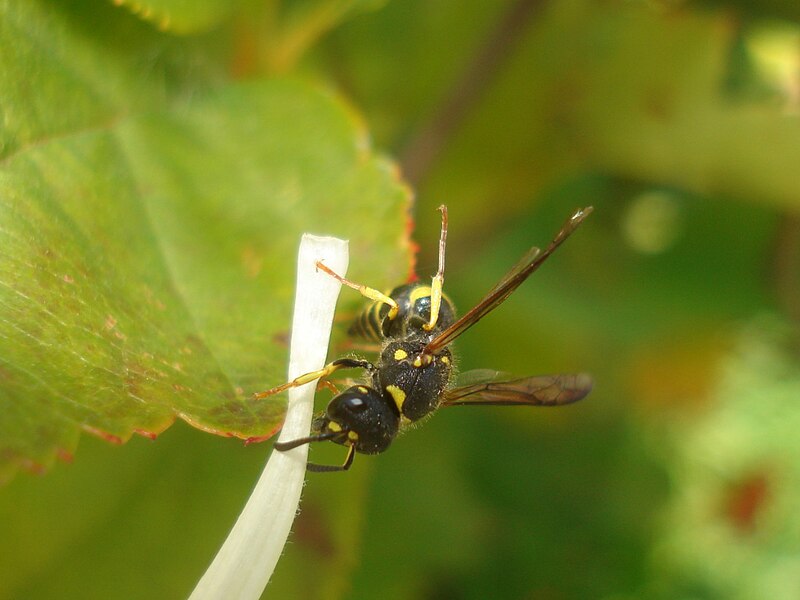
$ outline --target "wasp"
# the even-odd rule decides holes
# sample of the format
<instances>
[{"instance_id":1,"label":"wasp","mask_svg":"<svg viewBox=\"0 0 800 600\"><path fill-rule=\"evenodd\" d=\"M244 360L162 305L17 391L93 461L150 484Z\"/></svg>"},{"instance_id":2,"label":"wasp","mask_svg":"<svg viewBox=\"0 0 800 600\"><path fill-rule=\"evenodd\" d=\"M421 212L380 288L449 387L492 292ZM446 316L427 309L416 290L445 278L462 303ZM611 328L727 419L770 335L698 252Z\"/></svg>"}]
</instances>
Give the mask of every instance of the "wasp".
<instances>
[{"instance_id":1,"label":"wasp","mask_svg":"<svg viewBox=\"0 0 800 600\"><path fill-rule=\"evenodd\" d=\"M584 373L513 378L493 371L475 371L467 385L453 385L454 370L450 344L510 296L579 226L593 210L591 206L574 212L544 251L534 247L467 313L458 318L452 302L443 292L447 220L447 208L443 205L437 272L428 285L417 282L402 285L385 294L375 289L351 282L317 261L316 267L357 291L373 302L360 313L350 329L352 335L380 344L381 348L377 362L354 358L340 358L322 368L254 396L261 398L324 378L341 369L364 369L364 383L352 386L332 398L324 412L315 418L310 436L273 444L277 451L286 451L312 442L330 441L347 447L347 455L342 465L323 465L308 463L308 470L318 472L345 471L352 465L355 453L376 454L386 451L400 431L430 415L440 407L466 405L498 405L560 406L581 400L592 390L592 378Z\"/></svg>"}]
</instances>

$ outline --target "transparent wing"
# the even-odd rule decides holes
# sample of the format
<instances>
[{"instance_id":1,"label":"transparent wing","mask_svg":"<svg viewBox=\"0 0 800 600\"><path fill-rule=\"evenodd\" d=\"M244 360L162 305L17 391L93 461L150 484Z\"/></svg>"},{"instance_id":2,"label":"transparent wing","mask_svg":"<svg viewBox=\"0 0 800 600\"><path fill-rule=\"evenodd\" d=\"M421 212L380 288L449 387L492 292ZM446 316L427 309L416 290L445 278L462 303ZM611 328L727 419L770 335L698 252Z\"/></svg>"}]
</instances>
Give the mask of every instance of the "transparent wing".
<instances>
[{"instance_id":1,"label":"transparent wing","mask_svg":"<svg viewBox=\"0 0 800 600\"><path fill-rule=\"evenodd\" d=\"M474 369L467 371L458 373L454 383L454 387L465 387L478 384L511 380L517 378L510 373L489 369Z\"/></svg>"},{"instance_id":2,"label":"transparent wing","mask_svg":"<svg viewBox=\"0 0 800 600\"><path fill-rule=\"evenodd\" d=\"M492 295L498 290L505 287L508 283L511 280L529 266L541 253L540 247L531 247L504 276L490 291L487 296Z\"/></svg>"},{"instance_id":3,"label":"transparent wing","mask_svg":"<svg viewBox=\"0 0 800 600\"><path fill-rule=\"evenodd\" d=\"M473 325L499 305L519 287L578 227L592 211L592 206L576 211L567 221L547 248L543 252L536 248L530 249L522 258L478 304L427 344L423 350L423 354L434 354L451 343Z\"/></svg>"},{"instance_id":4,"label":"transparent wing","mask_svg":"<svg viewBox=\"0 0 800 600\"><path fill-rule=\"evenodd\" d=\"M592 377L586 373L537 376L508 380L494 380L500 373L487 371L486 373L493 373L492 380L472 383L451 389L445 392L441 406L472 405L508 405L555 406L569 404L581 400L592 390L593 384Z\"/></svg>"}]
</instances>

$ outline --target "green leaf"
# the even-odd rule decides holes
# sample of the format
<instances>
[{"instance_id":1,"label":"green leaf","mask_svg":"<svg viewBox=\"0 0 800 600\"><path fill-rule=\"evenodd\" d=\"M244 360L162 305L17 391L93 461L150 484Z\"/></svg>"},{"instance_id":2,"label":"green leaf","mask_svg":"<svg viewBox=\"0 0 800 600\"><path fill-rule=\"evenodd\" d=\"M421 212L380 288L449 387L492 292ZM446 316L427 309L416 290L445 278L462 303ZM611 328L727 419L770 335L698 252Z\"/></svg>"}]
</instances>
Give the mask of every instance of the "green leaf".
<instances>
[{"instance_id":1,"label":"green leaf","mask_svg":"<svg viewBox=\"0 0 800 600\"><path fill-rule=\"evenodd\" d=\"M137 432L150 436L161 432L178 416L207 431L241 437L269 435L281 424L284 401L278 397L254 404L249 395L283 380L286 349L281 338L288 328L297 242L302 231L352 238L353 278L379 286L395 284L407 271L408 246L405 217L410 196L391 165L371 151L365 131L350 109L330 92L299 81L281 80L198 89L186 97L176 75L166 86L159 77L136 79L140 71L127 55L101 51L99 40L71 26L69 14L46 14L34 2L24 8L1 6L5 73L3 91L4 127L0 135L5 156L0 169L0 477L9 476L18 465L41 471L57 457L70 458L81 429L121 443ZM169 55L150 67L164 78L181 71ZM163 42L144 33L141 44L165 49Z\"/></svg>"}]
</instances>

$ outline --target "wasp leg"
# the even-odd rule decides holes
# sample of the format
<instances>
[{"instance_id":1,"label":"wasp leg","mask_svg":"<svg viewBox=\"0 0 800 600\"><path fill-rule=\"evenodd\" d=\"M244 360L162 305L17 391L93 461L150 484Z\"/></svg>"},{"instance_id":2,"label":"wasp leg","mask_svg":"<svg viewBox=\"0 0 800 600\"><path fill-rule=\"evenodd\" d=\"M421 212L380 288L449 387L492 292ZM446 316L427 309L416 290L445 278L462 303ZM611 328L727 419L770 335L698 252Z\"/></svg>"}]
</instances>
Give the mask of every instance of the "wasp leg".
<instances>
[{"instance_id":1,"label":"wasp leg","mask_svg":"<svg viewBox=\"0 0 800 600\"><path fill-rule=\"evenodd\" d=\"M335 384L328 380L319 380L317 384L316 391L319 391L323 389L326 389L330 391L335 395L339 393L339 390Z\"/></svg>"},{"instance_id":2,"label":"wasp leg","mask_svg":"<svg viewBox=\"0 0 800 600\"><path fill-rule=\"evenodd\" d=\"M445 205L438 207L442 214L442 219L439 246L438 271L432 280L431 289L431 300L430 321L426 324L422 326L427 331L433 330L437 323L441 305L445 263L445 255L448 219L447 218L447 209Z\"/></svg>"},{"instance_id":3,"label":"wasp leg","mask_svg":"<svg viewBox=\"0 0 800 600\"><path fill-rule=\"evenodd\" d=\"M342 465L323 465L312 463L307 463L307 470L311 472L330 472L347 471L350 467L352 465L355 453L355 446L351 445L348 449L348 453L344 462Z\"/></svg>"},{"instance_id":4,"label":"wasp leg","mask_svg":"<svg viewBox=\"0 0 800 600\"><path fill-rule=\"evenodd\" d=\"M255 393L252 397L259 399L283 392L288 389L304 385L311 382L328 376L339 369L348 368L364 368L371 371L375 369L371 362L358 359L345 358L333 361L320 370L304 374L291 381L263 392Z\"/></svg>"},{"instance_id":5,"label":"wasp leg","mask_svg":"<svg viewBox=\"0 0 800 600\"><path fill-rule=\"evenodd\" d=\"M397 316L399 309L398 304L391 298L373 288L357 284L339 275L325 265L320 261L316 261L316 267L339 281L340 283L358 291L362 295L369 299L386 304L390 307L387 317L392 320Z\"/></svg>"}]
</instances>

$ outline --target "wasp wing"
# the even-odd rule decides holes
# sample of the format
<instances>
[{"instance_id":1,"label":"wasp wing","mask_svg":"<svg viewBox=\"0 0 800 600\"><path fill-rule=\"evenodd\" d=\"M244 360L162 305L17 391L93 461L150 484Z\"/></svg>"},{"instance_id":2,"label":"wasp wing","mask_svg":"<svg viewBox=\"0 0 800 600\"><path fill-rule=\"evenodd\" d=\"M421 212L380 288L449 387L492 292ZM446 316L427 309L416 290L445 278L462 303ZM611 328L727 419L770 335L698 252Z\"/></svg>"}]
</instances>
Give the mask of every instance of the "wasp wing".
<instances>
[{"instance_id":1,"label":"wasp wing","mask_svg":"<svg viewBox=\"0 0 800 600\"><path fill-rule=\"evenodd\" d=\"M541 254L541 249L537 247L531 247L488 293L487 296L493 295L498 290L505 287L508 283L511 280L524 270Z\"/></svg>"},{"instance_id":2,"label":"wasp wing","mask_svg":"<svg viewBox=\"0 0 800 600\"><path fill-rule=\"evenodd\" d=\"M492 382L497 382L515 379L516 377L508 372L504 372L491 369L474 369L467 371L458 373L454 383L454 387L467 387L476 384L482 384Z\"/></svg>"},{"instance_id":3,"label":"wasp wing","mask_svg":"<svg viewBox=\"0 0 800 600\"><path fill-rule=\"evenodd\" d=\"M424 354L434 354L451 343L473 325L503 302L513 292L570 236L592 211L592 206L576 211L567 221L547 248L543 251L533 247L523 257L478 304L429 342L423 350Z\"/></svg>"},{"instance_id":4,"label":"wasp wing","mask_svg":"<svg viewBox=\"0 0 800 600\"><path fill-rule=\"evenodd\" d=\"M441 405L446 406L469 405L505 405L556 406L568 404L581 400L592 390L593 384L592 377L586 373L567 374L536 376L500 381L493 380L478 382L450 389L445 392Z\"/></svg>"}]
</instances>

